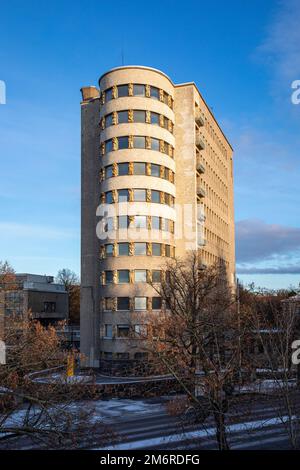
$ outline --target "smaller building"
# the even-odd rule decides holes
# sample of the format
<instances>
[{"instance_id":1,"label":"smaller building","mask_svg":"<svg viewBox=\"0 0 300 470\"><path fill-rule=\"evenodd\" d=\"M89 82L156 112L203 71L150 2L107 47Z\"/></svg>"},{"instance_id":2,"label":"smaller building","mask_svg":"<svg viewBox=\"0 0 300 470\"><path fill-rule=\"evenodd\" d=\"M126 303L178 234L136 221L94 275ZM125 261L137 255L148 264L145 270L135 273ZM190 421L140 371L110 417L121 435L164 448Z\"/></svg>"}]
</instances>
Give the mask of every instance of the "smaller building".
<instances>
[{"instance_id":1,"label":"smaller building","mask_svg":"<svg viewBox=\"0 0 300 470\"><path fill-rule=\"evenodd\" d=\"M63 285L54 283L54 277L50 276L24 273L15 275L14 286L10 289L8 288L2 291L2 300L0 303L0 318L5 321L5 318L14 315L26 317L29 313L33 319L37 319L44 325L54 324L60 321L68 319L68 313L69 309L68 300L68 294Z\"/></svg>"}]
</instances>

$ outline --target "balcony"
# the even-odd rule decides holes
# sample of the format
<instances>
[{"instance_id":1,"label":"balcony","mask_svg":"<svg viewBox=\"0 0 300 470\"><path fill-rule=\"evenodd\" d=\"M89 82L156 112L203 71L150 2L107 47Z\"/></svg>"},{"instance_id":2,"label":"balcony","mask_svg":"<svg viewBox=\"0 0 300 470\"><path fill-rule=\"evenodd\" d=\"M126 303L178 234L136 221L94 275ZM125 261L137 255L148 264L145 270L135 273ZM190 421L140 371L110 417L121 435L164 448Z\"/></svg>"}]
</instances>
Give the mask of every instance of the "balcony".
<instances>
[{"instance_id":1,"label":"balcony","mask_svg":"<svg viewBox=\"0 0 300 470\"><path fill-rule=\"evenodd\" d=\"M197 157L197 161L196 168L198 172L198 173L202 174L205 173L205 167L201 162L199 157Z\"/></svg>"},{"instance_id":2,"label":"balcony","mask_svg":"<svg viewBox=\"0 0 300 470\"><path fill-rule=\"evenodd\" d=\"M206 244L206 240L202 235L202 233L198 233L197 236L197 243L198 247L204 247Z\"/></svg>"},{"instance_id":3,"label":"balcony","mask_svg":"<svg viewBox=\"0 0 300 470\"><path fill-rule=\"evenodd\" d=\"M205 197L206 193L205 190L202 185L200 181L198 182L197 183L197 193L198 197L202 198Z\"/></svg>"},{"instance_id":4,"label":"balcony","mask_svg":"<svg viewBox=\"0 0 300 470\"><path fill-rule=\"evenodd\" d=\"M205 216L204 209L203 205L198 203L197 206L197 221L200 222L204 222L205 220Z\"/></svg>"},{"instance_id":5,"label":"balcony","mask_svg":"<svg viewBox=\"0 0 300 470\"><path fill-rule=\"evenodd\" d=\"M195 113L195 120L196 124L200 127L200 126L204 126L204 119L201 114L199 108L196 108Z\"/></svg>"},{"instance_id":6,"label":"balcony","mask_svg":"<svg viewBox=\"0 0 300 470\"><path fill-rule=\"evenodd\" d=\"M198 131L196 134L196 145L199 150L203 150L205 149L205 145Z\"/></svg>"}]
</instances>

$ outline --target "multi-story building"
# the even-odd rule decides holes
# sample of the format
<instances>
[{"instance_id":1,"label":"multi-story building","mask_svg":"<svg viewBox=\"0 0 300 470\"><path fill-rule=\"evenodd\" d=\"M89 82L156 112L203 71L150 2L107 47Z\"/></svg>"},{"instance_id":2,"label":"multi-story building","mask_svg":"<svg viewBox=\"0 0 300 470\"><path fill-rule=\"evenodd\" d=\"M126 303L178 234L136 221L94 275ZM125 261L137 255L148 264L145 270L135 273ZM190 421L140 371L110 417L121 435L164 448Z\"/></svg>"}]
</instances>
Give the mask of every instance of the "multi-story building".
<instances>
[{"instance_id":1,"label":"multi-story building","mask_svg":"<svg viewBox=\"0 0 300 470\"><path fill-rule=\"evenodd\" d=\"M2 323L2 329L5 328L5 319L14 316L18 318L27 318L29 314L33 319L39 320L44 325L54 324L68 318L68 294L63 285L54 283L54 278L50 276L31 274L16 274L12 282L12 286L7 285L0 293L0 323Z\"/></svg>"},{"instance_id":2,"label":"multi-story building","mask_svg":"<svg viewBox=\"0 0 300 470\"><path fill-rule=\"evenodd\" d=\"M145 360L144 354L130 333L141 328L138 318L144 318L150 310L162 310L161 300L149 282L159 282L165 260L174 257L183 257L191 250L200 250L203 265L209 265L222 258L226 265L230 282L234 283L235 269L232 149L211 111L194 83L175 85L162 71L142 66L127 66L113 69L100 76L99 87L82 87L82 171L81 336L81 350L85 357L86 365L94 367L131 360Z\"/></svg>"}]
</instances>

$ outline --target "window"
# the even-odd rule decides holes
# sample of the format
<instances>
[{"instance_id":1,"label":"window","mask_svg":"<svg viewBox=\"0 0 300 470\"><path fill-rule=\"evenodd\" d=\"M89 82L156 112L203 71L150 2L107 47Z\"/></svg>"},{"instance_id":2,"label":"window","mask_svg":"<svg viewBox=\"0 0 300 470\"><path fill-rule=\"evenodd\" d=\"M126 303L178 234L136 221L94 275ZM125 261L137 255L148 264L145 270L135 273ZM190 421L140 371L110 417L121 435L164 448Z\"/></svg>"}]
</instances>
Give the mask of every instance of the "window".
<instances>
[{"instance_id":1,"label":"window","mask_svg":"<svg viewBox=\"0 0 300 470\"><path fill-rule=\"evenodd\" d=\"M146 112L141 110L135 110L133 113L133 118L134 122L139 123L145 123L146 119Z\"/></svg>"},{"instance_id":2,"label":"window","mask_svg":"<svg viewBox=\"0 0 300 470\"><path fill-rule=\"evenodd\" d=\"M128 96L128 86L127 84L125 85L120 85L117 87L118 91L118 97L121 98L119 97L124 97Z\"/></svg>"},{"instance_id":3,"label":"window","mask_svg":"<svg viewBox=\"0 0 300 470\"><path fill-rule=\"evenodd\" d=\"M112 331L112 325L110 324L105 324L105 337L108 338L112 338L113 334L112 336L113 329Z\"/></svg>"},{"instance_id":4,"label":"window","mask_svg":"<svg viewBox=\"0 0 300 470\"><path fill-rule=\"evenodd\" d=\"M160 147L159 143L159 139L153 138L151 138L151 150L159 151Z\"/></svg>"},{"instance_id":5,"label":"window","mask_svg":"<svg viewBox=\"0 0 300 470\"><path fill-rule=\"evenodd\" d=\"M135 278L135 282L146 282L147 280L147 271L145 270L135 270L135 275L134 273Z\"/></svg>"},{"instance_id":6,"label":"window","mask_svg":"<svg viewBox=\"0 0 300 470\"><path fill-rule=\"evenodd\" d=\"M121 256L129 256L129 243L119 243L118 246L118 255Z\"/></svg>"},{"instance_id":7,"label":"window","mask_svg":"<svg viewBox=\"0 0 300 470\"><path fill-rule=\"evenodd\" d=\"M156 216L152 216L152 229L156 230L160 230L160 217Z\"/></svg>"},{"instance_id":8,"label":"window","mask_svg":"<svg viewBox=\"0 0 300 470\"><path fill-rule=\"evenodd\" d=\"M105 153L111 152L113 150L112 143L112 139L108 140L105 143Z\"/></svg>"},{"instance_id":9,"label":"window","mask_svg":"<svg viewBox=\"0 0 300 470\"><path fill-rule=\"evenodd\" d=\"M165 91L164 94L164 103L168 105L168 95Z\"/></svg>"},{"instance_id":10,"label":"window","mask_svg":"<svg viewBox=\"0 0 300 470\"><path fill-rule=\"evenodd\" d=\"M42 311L49 313L54 313L56 310L56 302L45 301L44 304L44 310Z\"/></svg>"},{"instance_id":11,"label":"window","mask_svg":"<svg viewBox=\"0 0 300 470\"><path fill-rule=\"evenodd\" d=\"M152 300L152 309L155 310L160 310L162 306L162 302L161 297L153 297Z\"/></svg>"},{"instance_id":12,"label":"window","mask_svg":"<svg viewBox=\"0 0 300 470\"><path fill-rule=\"evenodd\" d=\"M134 136L133 141L133 147L136 148L143 148L144 150L145 146L145 137L141 136Z\"/></svg>"},{"instance_id":13,"label":"window","mask_svg":"<svg viewBox=\"0 0 300 470\"><path fill-rule=\"evenodd\" d=\"M117 336L120 337L128 337L130 333L130 329L129 325L117 325Z\"/></svg>"},{"instance_id":14,"label":"window","mask_svg":"<svg viewBox=\"0 0 300 470\"><path fill-rule=\"evenodd\" d=\"M171 249L170 245L165 245L165 255L166 257L170 257L171 255Z\"/></svg>"},{"instance_id":15,"label":"window","mask_svg":"<svg viewBox=\"0 0 300 470\"><path fill-rule=\"evenodd\" d=\"M157 113L151 112L151 124L159 125L159 114Z\"/></svg>"},{"instance_id":16,"label":"window","mask_svg":"<svg viewBox=\"0 0 300 470\"><path fill-rule=\"evenodd\" d=\"M112 88L110 88L106 90L105 93L105 100L108 101L112 99Z\"/></svg>"},{"instance_id":17,"label":"window","mask_svg":"<svg viewBox=\"0 0 300 470\"><path fill-rule=\"evenodd\" d=\"M130 306L129 299L129 297L118 297L117 300L117 310L129 310Z\"/></svg>"},{"instance_id":18,"label":"window","mask_svg":"<svg viewBox=\"0 0 300 470\"><path fill-rule=\"evenodd\" d=\"M134 175L145 175L146 173L146 165L145 163L135 162L134 165Z\"/></svg>"},{"instance_id":19,"label":"window","mask_svg":"<svg viewBox=\"0 0 300 470\"><path fill-rule=\"evenodd\" d=\"M113 271L106 271L105 274L105 283L108 284L113 283Z\"/></svg>"},{"instance_id":20,"label":"window","mask_svg":"<svg viewBox=\"0 0 300 470\"><path fill-rule=\"evenodd\" d=\"M156 87L151 86L150 89L150 94L151 98L159 100L159 89Z\"/></svg>"},{"instance_id":21,"label":"window","mask_svg":"<svg viewBox=\"0 0 300 470\"><path fill-rule=\"evenodd\" d=\"M162 228L163 231L169 231L169 222L171 222L167 219L163 219Z\"/></svg>"},{"instance_id":22,"label":"window","mask_svg":"<svg viewBox=\"0 0 300 470\"><path fill-rule=\"evenodd\" d=\"M138 84L134 84L133 89L133 95L136 96L145 96L145 85Z\"/></svg>"},{"instance_id":23,"label":"window","mask_svg":"<svg viewBox=\"0 0 300 470\"><path fill-rule=\"evenodd\" d=\"M127 189L121 189L119 190L118 191L118 201L119 203L124 202L128 202L129 200L129 193Z\"/></svg>"},{"instance_id":24,"label":"window","mask_svg":"<svg viewBox=\"0 0 300 470\"><path fill-rule=\"evenodd\" d=\"M118 114L118 124L127 123L128 121L128 111L119 111Z\"/></svg>"},{"instance_id":25,"label":"window","mask_svg":"<svg viewBox=\"0 0 300 470\"><path fill-rule=\"evenodd\" d=\"M114 221L113 217L108 217L105 221L104 231L106 232L114 230Z\"/></svg>"},{"instance_id":26,"label":"window","mask_svg":"<svg viewBox=\"0 0 300 470\"><path fill-rule=\"evenodd\" d=\"M109 297L107 298L105 298L105 307L104 307L106 311L112 311L114 306L114 299Z\"/></svg>"},{"instance_id":27,"label":"window","mask_svg":"<svg viewBox=\"0 0 300 470\"><path fill-rule=\"evenodd\" d=\"M155 283L160 283L161 281L161 271L159 270L153 270L152 273L152 282Z\"/></svg>"},{"instance_id":28,"label":"window","mask_svg":"<svg viewBox=\"0 0 300 470\"><path fill-rule=\"evenodd\" d=\"M139 216L135 216L134 220L134 224L135 228L139 228L143 229L147 228L147 217L145 216L141 216L137 215Z\"/></svg>"},{"instance_id":29,"label":"window","mask_svg":"<svg viewBox=\"0 0 300 470\"><path fill-rule=\"evenodd\" d=\"M112 360L113 359L112 352L104 352L104 359L108 360Z\"/></svg>"},{"instance_id":30,"label":"window","mask_svg":"<svg viewBox=\"0 0 300 470\"><path fill-rule=\"evenodd\" d=\"M146 243L139 243L139 242L134 244L134 251L135 255L146 255Z\"/></svg>"},{"instance_id":31,"label":"window","mask_svg":"<svg viewBox=\"0 0 300 470\"><path fill-rule=\"evenodd\" d=\"M118 282L121 283L129 283L129 270L119 270L118 273Z\"/></svg>"},{"instance_id":32,"label":"window","mask_svg":"<svg viewBox=\"0 0 300 470\"><path fill-rule=\"evenodd\" d=\"M145 202L146 200L146 190L144 189L134 189L134 201L137 202Z\"/></svg>"},{"instance_id":33,"label":"window","mask_svg":"<svg viewBox=\"0 0 300 470\"><path fill-rule=\"evenodd\" d=\"M105 118L105 126L108 127L112 125L113 123L113 114L111 113L112 114L108 114Z\"/></svg>"},{"instance_id":34,"label":"window","mask_svg":"<svg viewBox=\"0 0 300 470\"><path fill-rule=\"evenodd\" d=\"M160 201L160 191L154 190L152 190L151 193L151 202L155 203L159 203Z\"/></svg>"},{"instance_id":35,"label":"window","mask_svg":"<svg viewBox=\"0 0 300 470\"><path fill-rule=\"evenodd\" d=\"M134 306L135 310L146 310L147 308L147 297L135 297L134 302Z\"/></svg>"},{"instance_id":36,"label":"window","mask_svg":"<svg viewBox=\"0 0 300 470\"><path fill-rule=\"evenodd\" d=\"M152 243L152 255L155 256L161 256L161 244L159 243Z\"/></svg>"},{"instance_id":37,"label":"window","mask_svg":"<svg viewBox=\"0 0 300 470\"><path fill-rule=\"evenodd\" d=\"M118 175L121 176L128 175L129 171L129 164L127 163L119 163L118 166Z\"/></svg>"},{"instance_id":38,"label":"window","mask_svg":"<svg viewBox=\"0 0 300 470\"><path fill-rule=\"evenodd\" d=\"M106 167L105 170L105 178L111 178L113 175L113 167L114 166L110 165Z\"/></svg>"},{"instance_id":39,"label":"window","mask_svg":"<svg viewBox=\"0 0 300 470\"><path fill-rule=\"evenodd\" d=\"M113 200L112 191L108 191L110 192L105 193L105 202L108 204L112 204L113 202Z\"/></svg>"},{"instance_id":40,"label":"window","mask_svg":"<svg viewBox=\"0 0 300 470\"><path fill-rule=\"evenodd\" d=\"M136 335L137 336L141 337L146 337L147 335L147 326L145 325L134 325L134 331Z\"/></svg>"},{"instance_id":41,"label":"window","mask_svg":"<svg viewBox=\"0 0 300 470\"><path fill-rule=\"evenodd\" d=\"M146 352L136 352L134 355L134 359L137 360L147 360L148 358L148 353Z\"/></svg>"},{"instance_id":42,"label":"window","mask_svg":"<svg viewBox=\"0 0 300 470\"><path fill-rule=\"evenodd\" d=\"M128 137L126 136L122 136L124 137L119 137L118 140L118 148L121 149L127 149L129 145L128 142Z\"/></svg>"},{"instance_id":43,"label":"window","mask_svg":"<svg viewBox=\"0 0 300 470\"><path fill-rule=\"evenodd\" d=\"M129 225L129 221L127 216L119 216L118 219L118 228L121 229L127 229Z\"/></svg>"},{"instance_id":44,"label":"window","mask_svg":"<svg viewBox=\"0 0 300 470\"><path fill-rule=\"evenodd\" d=\"M123 352L118 352L120 353L116 353L116 358L119 360L128 360L129 358L129 353Z\"/></svg>"},{"instance_id":45,"label":"window","mask_svg":"<svg viewBox=\"0 0 300 470\"><path fill-rule=\"evenodd\" d=\"M106 257L110 257L113 256L113 244L107 244L105 247L105 249Z\"/></svg>"},{"instance_id":46,"label":"window","mask_svg":"<svg viewBox=\"0 0 300 470\"><path fill-rule=\"evenodd\" d=\"M168 120L165 116L164 119L164 128L168 130Z\"/></svg>"},{"instance_id":47,"label":"window","mask_svg":"<svg viewBox=\"0 0 300 470\"><path fill-rule=\"evenodd\" d=\"M155 164L151 164L151 176L160 177L160 165Z\"/></svg>"}]
</instances>

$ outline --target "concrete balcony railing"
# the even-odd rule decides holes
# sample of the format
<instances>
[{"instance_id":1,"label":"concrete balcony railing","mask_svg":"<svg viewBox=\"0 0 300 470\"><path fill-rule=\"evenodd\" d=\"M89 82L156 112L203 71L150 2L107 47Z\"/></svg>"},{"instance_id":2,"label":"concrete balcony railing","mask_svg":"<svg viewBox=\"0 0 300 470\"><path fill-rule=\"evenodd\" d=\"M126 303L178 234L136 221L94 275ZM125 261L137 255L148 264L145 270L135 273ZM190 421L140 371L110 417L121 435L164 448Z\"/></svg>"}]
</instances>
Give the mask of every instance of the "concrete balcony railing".
<instances>
[{"instance_id":1,"label":"concrete balcony railing","mask_svg":"<svg viewBox=\"0 0 300 470\"><path fill-rule=\"evenodd\" d=\"M196 167L197 171L201 174L205 173L205 167L201 161L199 157L197 157Z\"/></svg>"},{"instance_id":2,"label":"concrete balcony railing","mask_svg":"<svg viewBox=\"0 0 300 470\"><path fill-rule=\"evenodd\" d=\"M204 126L204 120L203 116L202 116L199 108L196 108L195 113L195 121L198 126Z\"/></svg>"},{"instance_id":3,"label":"concrete balcony railing","mask_svg":"<svg viewBox=\"0 0 300 470\"><path fill-rule=\"evenodd\" d=\"M200 234L198 234L197 239L198 248L199 247L204 247L206 244L206 239Z\"/></svg>"},{"instance_id":4,"label":"concrete balcony railing","mask_svg":"<svg viewBox=\"0 0 300 470\"><path fill-rule=\"evenodd\" d=\"M203 150L205 149L205 145L198 131L196 134L196 145L199 150Z\"/></svg>"},{"instance_id":5,"label":"concrete balcony railing","mask_svg":"<svg viewBox=\"0 0 300 470\"><path fill-rule=\"evenodd\" d=\"M205 190L202 185L200 181L198 182L197 183L197 195L202 198L203 196L204 198L206 194Z\"/></svg>"},{"instance_id":6,"label":"concrete balcony railing","mask_svg":"<svg viewBox=\"0 0 300 470\"><path fill-rule=\"evenodd\" d=\"M197 221L200 222L204 222L205 220L205 216L204 209L203 205L198 203L197 206Z\"/></svg>"}]
</instances>

